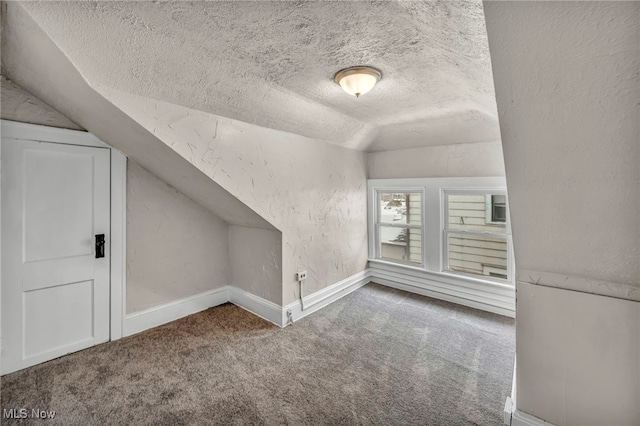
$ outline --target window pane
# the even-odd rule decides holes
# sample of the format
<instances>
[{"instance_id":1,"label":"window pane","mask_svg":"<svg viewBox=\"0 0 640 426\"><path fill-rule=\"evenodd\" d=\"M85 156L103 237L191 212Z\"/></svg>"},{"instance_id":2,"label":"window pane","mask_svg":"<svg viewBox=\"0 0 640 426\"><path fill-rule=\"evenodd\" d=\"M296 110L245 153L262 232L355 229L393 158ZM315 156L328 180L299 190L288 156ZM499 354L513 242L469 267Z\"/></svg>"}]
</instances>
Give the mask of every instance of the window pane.
<instances>
[{"instance_id":1,"label":"window pane","mask_svg":"<svg viewBox=\"0 0 640 426\"><path fill-rule=\"evenodd\" d=\"M471 231L479 231L504 233L506 221L506 198L504 195L486 194L448 194L448 218L447 225L448 229L455 229Z\"/></svg>"},{"instance_id":2,"label":"window pane","mask_svg":"<svg viewBox=\"0 0 640 426\"><path fill-rule=\"evenodd\" d=\"M473 234L459 233L448 233L448 266L450 270L484 276L488 276L507 279L508 250L506 237L498 237Z\"/></svg>"},{"instance_id":3,"label":"window pane","mask_svg":"<svg viewBox=\"0 0 640 426\"><path fill-rule=\"evenodd\" d=\"M421 224L421 193L379 193L379 199L378 197L380 216L379 222L383 223L404 224Z\"/></svg>"},{"instance_id":4,"label":"window pane","mask_svg":"<svg viewBox=\"0 0 640 426\"><path fill-rule=\"evenodd\" d=\"M381 258L393 260L398 260L420 264L422 263L422 250L421 229L400 228L396 227L380 226L380 254Z\"/></svg>"},{"instance_id":5,"label":"window pane","mask_svg":"<svg viewBox=\"0 0 640 426\"><path fill-rule=\"evenodd\" d=\"M501 222L506 223L506 195L491 195L491 222Z\"/></svg>"}]
</instances>

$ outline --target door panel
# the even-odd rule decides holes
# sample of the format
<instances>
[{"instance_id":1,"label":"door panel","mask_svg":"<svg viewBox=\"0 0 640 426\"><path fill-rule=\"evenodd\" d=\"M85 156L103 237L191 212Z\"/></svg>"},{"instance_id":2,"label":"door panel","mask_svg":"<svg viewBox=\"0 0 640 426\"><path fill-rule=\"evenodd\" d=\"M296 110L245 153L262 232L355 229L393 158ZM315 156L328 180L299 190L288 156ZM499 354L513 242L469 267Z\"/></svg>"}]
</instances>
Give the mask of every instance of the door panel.
<instances>
[{"instance_id":1,"label":"door panel","mask_svg":"<svg viewBox=\"0 0 640 426\"><path fill-rule=\"evenodd\" d=\"M25 316L24 333L24 355L26 359L39 355L45 354L53 349L64 348L84 342L90 344L94 337L93 316L93 290L94 282L91 280L34 290L23 293L24 311L28 313L38 312L37 315L30 314Z\"/></svg>"},{"instance_id":2,"label":"door panel","mask_svg":"<svg viewBox=\"0 0 640 426\"><path fill-rule=\"evenodd\" d=\"M91 155L39 150L24 150L24 174L23 178L24 196L24 262L58 259L91 255L93 249L92 236L94 211L93 207L93 179L85 179L94 175L94 161Z\"/></svg>"},{"instance_id":3,"label":"door panel","mask_svg":"<svg viewBox=\"0 0 640 426\"><path fill-rule=\"evenodd\" d=\"M2 373L7 373L109 340L109 316L110 154L109 149L29 141L2 139L2 324L3 348ZM106 234L105 258L95 259L95 234Z\"/></svg>"}]
</instances>

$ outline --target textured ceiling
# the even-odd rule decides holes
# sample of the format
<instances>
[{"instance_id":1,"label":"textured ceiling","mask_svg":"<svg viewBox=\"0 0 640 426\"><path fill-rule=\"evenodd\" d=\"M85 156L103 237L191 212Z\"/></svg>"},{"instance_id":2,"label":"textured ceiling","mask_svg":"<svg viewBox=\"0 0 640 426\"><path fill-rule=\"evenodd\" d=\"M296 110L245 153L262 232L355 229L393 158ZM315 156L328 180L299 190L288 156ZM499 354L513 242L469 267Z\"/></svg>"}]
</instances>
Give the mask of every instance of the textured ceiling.
<instances>
[{"instance_id":1,"label":"textured ceiling","mask_svg":"<svg viewBox=\"0 0 640 426\"><path fill-rule=\"evenodd\" d=\"M25 2L24 6L33 19L44 29L90 83L169 102L267 127L291 132L350 147L367 150L387 150L422 146L499 140L495 99L482 5L479 1L434 2L422 1L394 2L182 2ZM380 69L384 77L373 91L359 99L348 97L331 78L341 68L363 64Z\"/></svg>"}]
</instances>

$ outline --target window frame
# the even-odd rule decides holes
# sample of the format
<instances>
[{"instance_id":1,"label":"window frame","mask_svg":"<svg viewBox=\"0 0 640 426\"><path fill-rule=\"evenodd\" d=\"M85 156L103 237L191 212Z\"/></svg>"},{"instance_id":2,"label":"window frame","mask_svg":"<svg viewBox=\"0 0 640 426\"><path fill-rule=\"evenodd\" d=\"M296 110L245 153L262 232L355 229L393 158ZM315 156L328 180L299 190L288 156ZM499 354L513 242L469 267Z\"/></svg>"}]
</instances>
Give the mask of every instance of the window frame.
<instances>
[{"instance_id":1,"label":"window frame","mask_svg":"<svg viewBox=\"0 0 640 426\"><path fill-rule=\"evenodd\" d=\"M496 176L494 177L438 177L416 178L372 178L367 180L367 216L368 256L369 266L377 270L395 271L389 273L406 274L432 282L457 283L460 289L471 289L478 290L482 294L497 294L506 290L513 291L515 284L516 269L514 261L512 240L509 227L508 245L512 249L509 263L512 274L507 280L483 275L449 272L443 268L444 256L444 205L443 190L467 190L498 194L507 192L505 177ZM421 234L422 256L422 264L399 261L387 258L380 258L377 246L380 236L377 230L378 206L376 201L378 192L398 193L415 192L422 192L422 230ZM510 220L507 199L507 221Z\"/></svg>"},{"instance_id":2,"label":"window frame","mask_svg":"<svg viewBox=\"0 0 640 426\"><path fill-rule=\"evenodd\" d=\"M373 254L376 260L413 267L424 268L425 264L425 245L424 241L425 237L425 193L424 188L417 187L389 188L375 188L373 192L374 213L373 220L375 240L373 244ZM380 236L381 227L393 227L401 229L418 229L420 232L420 246L421 250L420 259L420 263L409 261L382 257L382 242ZM381 218L382 216L380 198L381 194L394 194L396 193L410 194L415 193L420 194L420 224L414 224L409 223L401 224L397 224L386 222L382 222Z\"/></svg>"},{"instance_id":3,"label":"window frame","mask_svg":"<svg viewBox=\"0 0 640 426\"><path fill-rule=\"evenodd\" d=\"M513 249L511 231L508 197L506 189L488 188L461 188L441 187L441 229L442 237L441 244L442 248L441 253L441 270L443 273L483 280L504 284L513 285L515 273L514 272ZM449 268L449 235L456 234L483 235L496 238L504 238L507 245L507 279L492 276L482 275L459 271L454 270ZM478 231L451 229L449 227L449 208L448 195L484 195L485 199L485 217L486 223L492 226L497 226L504 227L504 232ZM489 200L488 214L491 215L492 195L505 195L506 222L494 222L487 220L487 200Z\"/></svg>"}]
</instances>

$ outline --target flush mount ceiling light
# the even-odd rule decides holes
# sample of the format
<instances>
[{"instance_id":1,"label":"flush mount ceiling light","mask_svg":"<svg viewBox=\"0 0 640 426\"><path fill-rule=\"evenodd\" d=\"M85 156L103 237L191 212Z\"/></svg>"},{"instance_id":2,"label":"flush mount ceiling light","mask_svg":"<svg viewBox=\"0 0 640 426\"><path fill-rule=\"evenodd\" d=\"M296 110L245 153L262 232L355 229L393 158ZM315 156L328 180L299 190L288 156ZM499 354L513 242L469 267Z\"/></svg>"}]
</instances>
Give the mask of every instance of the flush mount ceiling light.
<instances>
[{"instance_id":1,"label":"flush mount ceiling light","mask_svg":"<svg viewBox=\"0 0 640 426\"><path fill-rule=\"evenodd\" d=\"M373 68L365 66L360 66L356 67L352 67L341 70L336 73L334 79L343 89L346 93L358 97L370 91L381 78L381 73L377 70Z\"/></svg>"}]
</instances>

